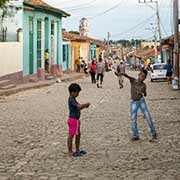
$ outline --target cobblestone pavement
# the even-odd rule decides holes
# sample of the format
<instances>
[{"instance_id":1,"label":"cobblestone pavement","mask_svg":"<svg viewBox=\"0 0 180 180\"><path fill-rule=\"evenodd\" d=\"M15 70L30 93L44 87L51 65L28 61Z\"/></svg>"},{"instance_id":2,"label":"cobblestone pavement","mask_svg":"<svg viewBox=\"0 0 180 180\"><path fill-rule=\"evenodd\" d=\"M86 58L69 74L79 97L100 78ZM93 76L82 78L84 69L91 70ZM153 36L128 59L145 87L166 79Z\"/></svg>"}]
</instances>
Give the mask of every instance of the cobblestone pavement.
<instances>
[{"instance_id":1,"label":"cobblestone pavement","mask_svg":"<svg viewBox=\"0 0 180 180\"><path fill-rule=\"evenodd\" d=\"M141 113L138 117L141 141L130 143L131 134L129 108L130 87L129 82L125 79L125 86L122 90L118 89L117 79L111 72L106 74L103 89L97 89L96 86L91 84L89 77L78 81L81 85L83 90L80 94L79 101L82 102L90 101L92 105L89 109L84 110L81 117L82 131L81 147L89 152L88 154L79 158L70 158L65 154L67 151L66 147L67 131L68 130L66 122L68 114L67 103L68 93L67 88L70 83L62 83L53 85L42 89L32 90L7 97L0 97L0 180L180 180L180 91L172 91L170 86L165 82L151 83L147 79L148 91L147 102L158 133L158 140L155 142L149 142L151 135L146 123ZM134 75L138 73L130 72Z\"/></svg>"}]
</instances>

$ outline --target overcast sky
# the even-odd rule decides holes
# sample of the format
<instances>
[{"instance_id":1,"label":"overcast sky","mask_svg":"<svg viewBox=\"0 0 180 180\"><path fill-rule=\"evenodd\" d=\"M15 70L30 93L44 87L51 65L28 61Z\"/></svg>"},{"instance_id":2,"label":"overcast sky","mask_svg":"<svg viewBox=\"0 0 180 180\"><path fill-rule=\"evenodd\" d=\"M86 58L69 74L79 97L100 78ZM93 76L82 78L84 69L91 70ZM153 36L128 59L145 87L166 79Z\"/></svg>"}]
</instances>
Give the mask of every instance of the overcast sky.
<instances>
[{"instance_id":1,"label":"overcast sky","mask_svg":"<svg viewBox=\"0 0 180 180\"><path fill-rule=\"evenodd\" d=\"M156 19L155 10L148 6L147 5L138 3L138 0L43 0L46 2L71 14L71 17L65 18L63 21L63 28L66 28L67 31L72 30L78 31L79 24L79 20L83 17L88 17L90 26L88 31L90 31L89 36L96 38L101 39L107 38L107 32L109 31L111 35L111 39L130 39L134 38L141 39L145 39L149 40L153 38L155 30L153 29L156 24ZM161 23L161 28L162 36L164 37L173 33L172 24L173 26L172 17L172 0L158 0L159 4ZM151 3L153 4L148 4L155 8L155 3Z\"/></svg>"}]
</instances>

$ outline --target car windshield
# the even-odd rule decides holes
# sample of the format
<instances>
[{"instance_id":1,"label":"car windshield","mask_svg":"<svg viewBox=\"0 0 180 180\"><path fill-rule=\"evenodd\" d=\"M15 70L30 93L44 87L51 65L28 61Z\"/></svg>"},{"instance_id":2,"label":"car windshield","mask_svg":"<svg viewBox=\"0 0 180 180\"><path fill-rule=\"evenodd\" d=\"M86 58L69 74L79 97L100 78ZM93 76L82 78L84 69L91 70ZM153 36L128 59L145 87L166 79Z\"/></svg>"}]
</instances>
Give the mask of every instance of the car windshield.
<instances>
[{"instance_id":1,"label":"car windshield","mask_svg":"<svg viewBox=\"0 0 180 180\"><path fill-rule=\"evenodd\" d=\"M162 64L158 64L160 65L154 65L153 68L155 70L165 70L166 69L166 65Z\"/></svg>"}]
</instances>

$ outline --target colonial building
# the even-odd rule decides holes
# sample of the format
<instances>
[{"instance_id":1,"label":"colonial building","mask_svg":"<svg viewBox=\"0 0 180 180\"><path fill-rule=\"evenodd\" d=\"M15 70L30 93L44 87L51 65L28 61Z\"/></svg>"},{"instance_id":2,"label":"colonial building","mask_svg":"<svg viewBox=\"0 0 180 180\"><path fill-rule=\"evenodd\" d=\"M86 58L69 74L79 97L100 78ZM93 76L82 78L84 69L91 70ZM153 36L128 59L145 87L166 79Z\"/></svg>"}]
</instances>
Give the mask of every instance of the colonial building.
<instances>
[{"instance_id":1,"label":"colonial building","mask_svg":"<svg viewBox=\"0 0 180 180\"><path fill-rule=\"evenodd\" d=\"M23 26L23 75L26 80L32 77L37 77L43 81L45 77L45 59L44 54L46 49L49 53L49 58L48 62L50 71L54 76L62 72L63 56L62 31L62 18L70 16L64 11L51 6L41 0L25 0L24 3Z\"/></svg>"}]
</instances>

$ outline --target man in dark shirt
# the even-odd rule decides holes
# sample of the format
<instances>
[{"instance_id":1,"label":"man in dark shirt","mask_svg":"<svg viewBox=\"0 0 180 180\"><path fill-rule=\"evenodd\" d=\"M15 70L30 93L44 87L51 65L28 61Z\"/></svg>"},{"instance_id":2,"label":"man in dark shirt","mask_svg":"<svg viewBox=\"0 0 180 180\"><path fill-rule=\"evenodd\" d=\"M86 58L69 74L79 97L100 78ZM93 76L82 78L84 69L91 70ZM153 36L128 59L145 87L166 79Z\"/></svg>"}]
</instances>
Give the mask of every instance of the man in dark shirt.
<instances>
[{"instance_id":1,"label":"man in dark shirt","mask_svg":"<svg viewBox=\"0 0 180 180\"><path fill-rule=\"evenodd\" d=\"M156 131L152 120L151 117L150 113L149 113L147 105L145 101L144 96L147 96L146 88L146 84L143 82L146 78L147 74L147 71L145 70L141 70L141 71L138 75L138 79L136 79L133 77L131 77L124 73L120 73L130 80L131 86L131 114L132 126L133 138L130 140L134 141L139 140L139 134L137 124L137 113L139 108L140 108L146 119L151 130L152 135L153 139L156 139L157 137Z\"/></svg>"},{"instance_id":2,"label":"man in dark shirt","mask_svg":"<svg viewBox=\"0 0 180 180\"><path fill-rule=\"evenodd\" d=\"M121 73L125 73L125 65L123 60L120 60L120 62L117 66L115 73L116 76L117 74L120 89L123 88L123 75L122 77Z\"/></svg>"}]
</instances>

